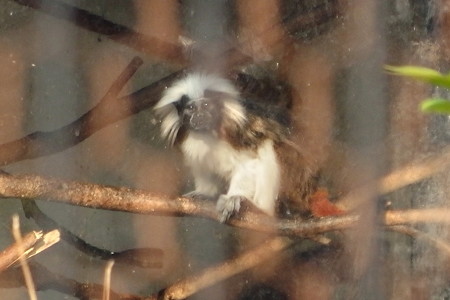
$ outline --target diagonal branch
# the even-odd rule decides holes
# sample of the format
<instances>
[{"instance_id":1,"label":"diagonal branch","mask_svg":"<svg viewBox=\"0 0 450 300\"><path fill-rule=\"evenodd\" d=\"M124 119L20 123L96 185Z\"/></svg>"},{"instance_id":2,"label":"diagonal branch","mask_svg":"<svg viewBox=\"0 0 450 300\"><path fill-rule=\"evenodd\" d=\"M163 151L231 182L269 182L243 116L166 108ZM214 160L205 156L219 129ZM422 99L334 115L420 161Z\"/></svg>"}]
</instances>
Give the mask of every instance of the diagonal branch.
<instances>
[{"instance_id":1,"label":"diagonal branch","mask_svg":"<svg viewBox=\"0 0 450 300\"><path fill-rule=\"evenodd\" d=\"M125 45L140 52L156 57L162 58L172 63L186 64L182 47L179 45L170 43L163 40L140 33L122 25L114 23L80 8L62 2L51 0L13 0L18 4L32 8L57 18L65 20L85 29L105 36L112 40Z\"/></svg>"},{"instance_id":2,"label":"diagonal branch","mask_svg":"<svg viewBox=\"0 0 450 300\"><path fill-rule=\"evenodd\" d=\"M425 158L410 162L386 175L378 180L373 182L371 182L353 190L339 200L339 204L348 209L352 209L356 207L360 204L360 196L365 194L367 189L376 185L379 194L387 194L404 187L419 182L436 174L443 172L449 168L450 168L450 146L448 146L443 148L437 153L430 155Z\"/></svg>"},{"instance_id":3,"label":"diagonal branch","mask_svg":"<svg viewBox=\"0 0 450 300\"><path fill-rule=\"evenodd\" d=\"M127 67L116 80L106 94L95 107L75 121L63 127L53 131L43 132L35 132L19 139L0 145L0 165L5 165L22 160L35 158L59 152L77 144L83 141L91 135L108 125L117 121L125 118L153 105L158 100L161 93L167 85L179 76L180 72L174 73L127 96L119 98L115 97L133 74L142 63L141 58L135 58Z\"/></svg>"},{"instance_id":4,"label":"diagonal branch","mask_svg":"<svg viewBox=\"0 0 450 300\"><path fill-rule=\"evenodd\" d=\"M381 193L385 194L406 186L420 181L433 175L444 171L450 167L450 145L440 150L440 154L432 155L422 160L409 163L393 171L382 179L379 184Z\"/></svg>"},{"instance_id":5,"label":"diagonal branch","mask_svg":"<svg viewBox=\"0 0 450 300\"><path fill-rule=\"evenodd\" d=\"M144 268L161 268L163 264L163 258L164 254L162 250L158 248L143 248L131 249L120 251L112 251L96 247L86 242L64 227L60 225L42 212L33 200L22 200L24 210L26 217L32 217L35 222L39 225L41 229L48 230L55 228L58 228L62 240L73 246L77 249L90 256L99 258L105 260L115 260L117 263L122 264L137 266Z\"/></svg>"},{"instance_id":6,"label":"diagonal branch","mask_svg":"<svg viewBox=\"0 0 450 300\"><path fill-rule=\"evenodd\" d=\"M431 244L442 253L449 257L450 257L450 244L444 240L421 231L409 226L397 225L399 226L390 226L388 229L392 231L397 232L408 235L417 240L422 240Z\"/></svg>"},{"instance_id":7,"label":"diagonal branch","mask_svg":"<svg viewBox=\"0 0 450 300\"><path fill-rule=\"evenodd\" d=\"M169 287L159 293L160 297L165 300L170 300L185 299L192 295L200 290L254 267L259 264L271 258L279 252L285 249L291 245L292 241L284 237L276 237L266 241L257 247L241 254L237 257L221 264L204 270L199 274L183 279Z\"/></svg>"},{"instance_id":8,"label":"diagonal branch","mask_svg":"<svg viewBox=\"0 0 450 300\"><path fill-rule=\"evenodd\" d=\"M127 96L119 98L115 97L140 65L142 60L136 57L130 63L127 67L116 80L105 95L96 106L73 122L61 128L52 131L44 132L35 132L16 140L4 144L0 144L0 166L2 166L27 159L31 159L56 153L71 147L83 141L101 129L113 123L126 118L141 111L152 107L160 98L162 91L175 80L183 75L186 70L180 70L169 75ZM251 94L261 92L260 90L255 91L256 78L248 75L244 77L237 73L236 79L242 92Z\"/></svg>"},{"instance_id":9,"label":"diagonal branch","mask_svg":"<svg viewBox=\"0 0 450 300\"><path fill-rule=\"evenodd\" d=\"M59 1L51 0L13 0L18 4L32 8L56 18L64 20L87 30L103 35L116 42L125 45L142 53L165 60L166 62L180 66L187 66L189 63L184 53L191 52L191 56L203 56L201 49L185 49L182 43L176 44L138 32L132 29L122 25L114 23L80 8ZM232 47L217 55L219 60L226 61L229 67L242 64L251 60L251 58L237 49Z\"/></svg>"},{"instance_id":10,"label":"diagonal branch","mask_svg":"<svg viewBox=\"0 0 450 300\"><path fill-rule=\"evenodd\" d=\"M114 23L87 11L65 3L60 1L50 0L13 0L18 4L32 8L41 12L66 21L85 29L105 36L114 41L127 46L140 52L151 56L160 58L171 64L176 64L180 66L188 66L189 64L186 53L190 53L190 57L203 57L205 53L197 47L185 46L181 43L177 44L172 43L150 36L144 34L122 25ZM230 69L235 66L244 64L252 61L252 58L238 49L238 47L229 47L218 54L217 59L226 62L225 64ZM274 29L270 27L262 31L261 35L267 34L267 32ZM244 41L239 48L243 48L250 41ZM298 21L294 20L297 27ZM282 40L277 40L276 42L280 43Z\"/></svg>"}]
</instances>

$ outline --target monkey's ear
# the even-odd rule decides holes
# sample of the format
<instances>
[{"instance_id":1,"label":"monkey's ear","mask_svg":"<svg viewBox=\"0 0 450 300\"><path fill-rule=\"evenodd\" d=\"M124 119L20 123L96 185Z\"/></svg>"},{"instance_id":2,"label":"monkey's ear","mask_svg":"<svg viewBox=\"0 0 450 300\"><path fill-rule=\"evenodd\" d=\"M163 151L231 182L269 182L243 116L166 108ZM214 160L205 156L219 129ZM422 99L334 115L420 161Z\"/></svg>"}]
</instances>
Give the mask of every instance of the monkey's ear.
<instances>
[{"instance_id":1,"label":"monkey's ear","mask_svg":"<svg viewBox=\"0 0 450 300\"><path fill-rule=\"evenodd\" d=\"M178 114L180 114L182 112L186 105L189 100L190 100L188 96L187 95L183 95L178 101L172 102L173 104L177 110Z\"/></svg>"}]
</instances>

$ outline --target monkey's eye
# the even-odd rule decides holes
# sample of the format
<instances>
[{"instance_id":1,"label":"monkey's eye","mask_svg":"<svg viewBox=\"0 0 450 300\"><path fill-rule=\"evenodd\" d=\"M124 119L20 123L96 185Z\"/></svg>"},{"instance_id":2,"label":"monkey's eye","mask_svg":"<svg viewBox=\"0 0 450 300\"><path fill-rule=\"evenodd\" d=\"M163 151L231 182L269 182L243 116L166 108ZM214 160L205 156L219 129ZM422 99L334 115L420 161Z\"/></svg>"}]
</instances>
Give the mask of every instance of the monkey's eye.
<instances>
[{"instance_id":1,"label":"monkey's eye","mask_svg":"<svg viewBox=\"0 0 450 300\"><path fill-rule=\"evenodd\" d=\"M194 104L190 103L191 104L187 104L185 109L188 111L193 111L195 108Z\"/></svg>"}]
</instances>

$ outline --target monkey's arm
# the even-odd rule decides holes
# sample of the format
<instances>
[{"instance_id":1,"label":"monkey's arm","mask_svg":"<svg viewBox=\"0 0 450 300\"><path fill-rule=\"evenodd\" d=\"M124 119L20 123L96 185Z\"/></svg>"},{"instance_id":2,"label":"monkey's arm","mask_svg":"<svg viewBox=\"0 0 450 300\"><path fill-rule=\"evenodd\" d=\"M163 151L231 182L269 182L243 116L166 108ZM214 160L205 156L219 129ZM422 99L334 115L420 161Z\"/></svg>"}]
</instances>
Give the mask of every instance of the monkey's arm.
<instances>
[{"instance_id":1,"label":"monkey's arm","mask_svg":"<svg viewBox=\"0 0 450 300\"><path fill-rule=\"evenodd\" d=\"M275 203L278 195L280 183L280 169L273 146L272 140L265 140L259 147L255 157L246 161L241 163L235 170L231 178L229 188L226 195L221 195L218 200L217 208L222 217L222 221L227 220L233 213L238 212L240 208L240 204L243 199L247 199L260 209L269 215L273 215L275 210Z\"/></svg>"},{"instance_id":2,"label":"monkey's arm","mask_svg":"<svg viewBox=\"0 0 450 300\"><path fill-rule=\"evenodd\" d=\"M227 220L235 213L239 211L241 201L246 199L253 202L253 197L255 189L255 172L257 168L257 160L250 160L239 165L235 170L232 175L227 193L220 195L216 207L219 213L221 222L225 222Z\"/></svg>"},{"instance_id":3,"label":"monkey's arm","mask_svg":"<svg viewBox=\"0 0 450 300\"><path fill-rule=\"evenodd\" d=\"M280 166L278 161L276 152L275 152L272 140L266 140L258 149L258 155L259 159L258 164L258 168L256 174L256 179L254 201L253 201L255 205L269 215L274 215L275 211L275 204L278 197L280 186Z\"/></svg>"},{"instance_id":4,"label":"monkey's arm","mask_svg":"<svg viewBox=\"0 0 450 300\"><path fill-rule=\"evenodd\" d=\"M192 167L192 173L194 177L195 185L195 190L184 195L193 198L213 198L217 197L220 191L219 190L221 185L218 180L214 175L207 171L202 168L196 167Z\"/></svg>"}]
</instances>

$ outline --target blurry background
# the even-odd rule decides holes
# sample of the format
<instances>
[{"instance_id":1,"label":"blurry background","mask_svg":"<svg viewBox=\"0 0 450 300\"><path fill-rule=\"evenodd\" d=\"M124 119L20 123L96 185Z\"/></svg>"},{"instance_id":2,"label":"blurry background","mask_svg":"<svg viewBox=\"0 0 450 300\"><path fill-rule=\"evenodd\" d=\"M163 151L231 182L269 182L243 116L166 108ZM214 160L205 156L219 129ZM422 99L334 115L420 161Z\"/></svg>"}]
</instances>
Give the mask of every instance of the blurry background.
<instances>
[{"instance_id":1,"label":"blurry background","mask_svg":"<svg viewBox=\"0 0 450 300\"><path fill-rule=\"evenodd\" d=\"M317 168L326 170L332 198L338 198L359 185L444 147L449 142L448 117L425 115L418 110L418 103L432 93L446 96L446 92L408 79L387 76L383 70L383 64L400 65L411 64L431 67L448 72L449 35L449 1L299 0L202 1L198 0L42 0L0 0L0 145L34 132L54 130L74 121L95 106L128 63L137 55L145 61L120 94L129 94L187 66L210 66L225 73L242 72L262 81L268 78L289 86L290 107L297 132L294 138ZM379 199L371 189L355 202L337 204L360 213L363 221L352 230L335 233L336 247L319 246L305 240L287 251L280 260L234 277L194 295L192 299L381 299L447 299L450 295L448 258L429 244L398 233L385 231L376 220L386 207L397 209L447 206L448 175L442 173ZM162 268L143 268L130 265L116 265L113 270L112 288L117 292L150 295L195 272L224 261L264 239L259 235L200 218L138 215L90 209L38 201L38 205L46 214L90 244L112 251L148 247L161 249L164 255ZM180 157L160 140L156 122L150 110L145 110L102 129L83 142L56 154L6 165L3 169L12 174L37 174L63 179L142 189L175 197L187 191L190 183ZM33 259L52 272L80 282L101 283L106 261L85 254L63 241ZM14 242L10 230L12 213L20 214L23 233L40 228L34 221L25 217L20 199L2 199L0 206L0 249ZM0 280L0 299L27 299L26 288L12 286ZM418 228L446 241L450 240L445 226L423 224ZM51 289L37 292L40 299L79 299ZM239 54L234 61L225 53L235 48ZM94 20L110 21L104 24Z\"/></svg>"}]
</instances>

